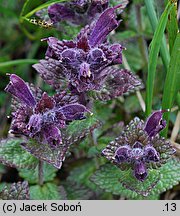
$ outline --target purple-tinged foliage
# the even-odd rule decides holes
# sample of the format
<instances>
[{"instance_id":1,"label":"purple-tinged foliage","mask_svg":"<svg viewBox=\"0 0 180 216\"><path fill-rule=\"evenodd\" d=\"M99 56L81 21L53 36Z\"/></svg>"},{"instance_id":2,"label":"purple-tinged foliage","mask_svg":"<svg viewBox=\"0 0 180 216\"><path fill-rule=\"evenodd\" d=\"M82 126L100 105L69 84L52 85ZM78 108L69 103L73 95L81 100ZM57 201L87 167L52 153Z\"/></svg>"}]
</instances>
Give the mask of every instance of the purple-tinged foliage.
<instances>
[{"instance_id":1,"label":"purple-tinged foliage","mask_svg":"<svg viewBox=\"0 0 180 216\"><path fill-rule=\"evenodd\" d=\"M114 44L110 45L106 40L109 33L117 27L119 22L116 19L114 11L122 5L117 6L112 8L109 8L103 12L97 21L81 30L76 39L69 41L60 41L56 38L52 37L45 39L48 44L48 48L46 52L46 58L33 66L38 71L41 76L48 84L52 85L55 89L68 88L74 93L79 94L90 91L94 91L105 96L99 97L103 100L114 98L120 96L128 91L133 90L141 86L141 81L128 70L115 69L111 67L118 64L122 64L122 51L124 48L119 44Z\"/></svg>"},{"instance_id":2,"label":"purple-tinged foliage","mask_svg":"<svg viewBox=\"0 0 180 216\"><path fill-rule=\"evenodd\" d=\"M38 142L45 144L49 144L51 148L56 148L62 144L61 129L65 128L66 124L70 121L76 120L84 118L84 113L89 111L82 105L72 102L76 98L73 96L68 96L67 93L63 92L50 97L45 92L41 94L33 94L33 92L30 88L28 84L24 82L21 78L13 74L10 77L10 82L5 89L8 92L12 94L19 103L16 110L13 114L12 125L11 123L10 133L21 134L34 139ZM39 90L37 88L36 92Z\"/></svg>"},{"instance_id":3,"label":"purple-tinged foliage","mask_svg":"<svg viewBox=\"0 0 180 216\"><path fill-rule=\"evenodd\" d=\"M14 183L9 186L5 186L1 192L0 190L0 200L28 200L30 199L29 186L27 181L23 181L25 182L20 182Z\"/></svg>"},{"instance_id":4,"label":"purple-tinged foliage","mask_svg":"<svg viewBox=\"0 0 180 216\"><path fill-rule=\"evenodd\" d=\"M88 119L86 119L81 121L81 124L77 121L73 121L66 129L64 128L61 129L61 133L62 143L56 148L52 148L47 144L43 144L36 142L33 140L21 144L22 147L33 155L41 160L45 161L50 164L59 169L61 168L63 161L64 161L67 154L68 150L71 145L71 144L78 143L88 134L96 128L99 127L99 122L95 121L90 124L88 123ZM73 130L68 128L73 125L74 126ZM48 136L49 139L51 139L51 136Z\"/></svg>"},{"instance_id":5,"label":"purple-tinged foliage","mask_svg":"<svg viewBox=\"0 0 180 216\"><path fill-rule=\"evenodd\" d=\"M159 132L165 127L165 122L162 118L162 113L166 111L157 111L152 113L145 123L141 120L137 118L130 122L123 132L121 132L120 136L115 139L115 141L110 142L106 148L102 151L102 155L106 157L109 160L116 165L122 170L126 170L130 168L133 170L134 175L136 179L142 182L147 178L148 174L148 168L158 168L163 164L167 162L167 161L175 151L172 147L170 142L159 136ZM163 127L162 125L163 121Z\"/></svg>"},{"instance_id":6,"label":"purple-tinged foliage","mask_svg":"<svg viewBox=\"0 0 180 216\"><path fill-rule=\"evenodd\" d=\"M52 5L48 7L48 14L51 20L54 24L64 21L68 22L72 24L81 25L85 25L91 23L93 19L94 20L108 7L109 1L107 0L91 0L93 1L85 0L73 0L73 1L62 3L57 3Z\"/></svg>"}]
</instances>

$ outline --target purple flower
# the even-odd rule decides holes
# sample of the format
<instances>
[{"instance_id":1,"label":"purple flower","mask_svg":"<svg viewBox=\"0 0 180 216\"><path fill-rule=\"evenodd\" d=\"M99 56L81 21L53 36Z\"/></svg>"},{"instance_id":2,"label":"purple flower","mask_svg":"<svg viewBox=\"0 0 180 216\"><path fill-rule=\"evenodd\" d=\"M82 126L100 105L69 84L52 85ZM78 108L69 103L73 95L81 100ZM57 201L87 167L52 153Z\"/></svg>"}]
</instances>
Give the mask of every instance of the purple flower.
<instances>
[{"instance_id":1,"label":"purple flower","mask_svg":"<svg viewBox=\"0 0 180 216\"><path fill-rule=\"evenodd\" d=\"M159 133L162 129L164 129L166 125L166 121L162 119L162 114L167 111L165 110L161 110L163 111L157 111L155 112L147 119L144 130L148 133L149 136L152 137Z\"/></svg>"},{"instance_id":2,"label":"purple flower","mask_svg":"<svg viewBox=\"0 0 180 216\"><path fill-rule=\"evenodd\" d=\"M59 22L66 21L72 24L81 25L85 25L91 22L92 22L92 20L96 19L98 15L102 13L108 6L109 1L107 0L91 0L93 1L85 0L74 0L70 2L61 3L57 3L52 5L48 7L48 14L52 22L55 23Z\"/></svg>"},{"instance_id":3,"label":"purple flower","mask_svg":"<svg viewBox=\"0 0 180 216\"><path fill-rule=\"evenodd\" d=\"M130 123L121 134L120 136L113 141L102 151L102 155L119 167L122 170L126 170L131 168L136 179L142 182L147 178L148 174L148 169L157 168L166 162L175 151L171 146L170 142L159 136L159 132L165 127L165 122L162 118L162 113L166 111L157 111L152 113L145 123L141 120L137 118L130 122Z\"/></svg>"},{"instance_id":4,"label":"purple flower","mask_svg":"<svg viewBox=\"0 0 180 216\"><path fill-rule=\"evenodd\" d=\"M105 100L117 97L129 91L141 86L140 80L128 70L111 68L113 65L122 64L122 51L124 48L119 44L114 44L110 45L107 41L108 34L113 30L118 27L119 22L116 20L115 11L118 8L122 6L120 5L115 7L106 9L101 15L97 21L81 30L77 37L74 41L60 41L56 38L52 37L47 38L48 48L46 52L46 60L40 60L40 63L36 64L33 66L45 81L56 89L67 87L73 92L82 93L90 91L95 91L102 95L101 99Z\"/></svg>"},{"instance_id":5,"label":"purple flower","mask_svg":"<svg viewBox=\"0 0 180 216\"><path fill-rule=\"evenodd\" d=\"M137 141L132 147L128 145L124 146L121 146L116 150L115 155L115 162L120 163L127 162L133 164L134 164L134 174L136 178L140 181L144 181L147 176L147 172L146 165L144 164L151 162L158 162L160 159L159 154L153 146L149 144L144 147L141 143Z\"/></svg>"},{"instance_id":6,"label":"purple flower","mask_svg":"<svg viewBox=\"0 0 180 216\"><path fill-rule=\"evenodd\" d=\"M46 92L42 93L41 89L32 88L19 77L13 73L10 77L10 81L5 90L13 95L18 102L15 106L15 112L13 112L13 117L11 127L11 132L17 134L21 134L31 138L35 139L39 142L49 144L53 148L58 147L62 142L61 132L60 129L65 128L67 123L74 120L84 118L84 113L89 111L82 105L76 103L76 98L68 95L64 92L57 94L52 97L48 96Z\"/></svg>"}]
</instances>

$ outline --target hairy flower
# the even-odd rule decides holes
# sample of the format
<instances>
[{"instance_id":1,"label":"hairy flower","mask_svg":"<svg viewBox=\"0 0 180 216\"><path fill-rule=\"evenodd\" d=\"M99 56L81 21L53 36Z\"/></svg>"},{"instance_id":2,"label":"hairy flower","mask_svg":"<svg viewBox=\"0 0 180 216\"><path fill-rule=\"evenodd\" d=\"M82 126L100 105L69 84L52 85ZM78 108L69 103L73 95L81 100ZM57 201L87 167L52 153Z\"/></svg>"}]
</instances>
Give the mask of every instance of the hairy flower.
<instances>
[{"instance_id":1,"label":"hairy flower","mask_svg":"<svg viewBox=\"0 0 180 216\"><path fill-rule=\"evenodd\" d=\"M49 144L53 148L59 146L62 142L61 131L60 129L65 127L68 122L71 121L84 118L84 113L89 111L82 105L76 103L76 98L68 95L64 92L57 94L52 97L48 96L46 92L42 93L41 89L38 89L31 87L15 74L11 74L10 77L10 82L5 89L5 90L13 95L18 103L16 102L14 109L13 116L11 127L11 132L17 134L21 134L31 138L35 139L39 142Z\"/></svg>"},{"instance_id":2,"label":"hairy flower","mask_svg":"<svg viewBox=\"0 0 180 216\"><path fill-rule=\"evenodd\" d=\"M136 179L142 182L147 178L148 174L148 169L153 168L157 168L166 162L175 151L171 146L170 142L159 136L160 131L165 128L166 124L164 120L162 119L162 115L164 111L157 111L152 113L145 123L137 117L132 121L130 123L115 141L110 142L106 148L102 151L102 155L104 156L113 163L118 166L121 170L125 170L131 168L133 172Z\"/></svg>"},{"instance_id":3,"label":"hairy flower","mask_svg":"<svg viewBox=\"0 0 180 216\"><path fill-rule=\"evenodd\" d=\"M85 25L93 21L92 20L92 19L96 19L98 15L102 13L108 6L109 2L108 0L91 0L93 1L85 0L73 0L73 1L62 3L57 3L52 5L48 7L48 14L52 22L55 23L63 21L66 21L73 24L80 25L84 24Z\"/></svg>"},{"instance_id":4,"label":"hairy flower","mask_svg":"<svg viewBox=\"0 0 180 216\"><path fill-rule=\"evenodd\" d=\"M119 4L118 6L106 9L101 15L97 21L81 30L76 39L72 41L60 41L56 38L52 37L47 38L48 48L46 52L46 59L41 61L33 66L40 74L45 81L56 89L67 87L73 92L81 93L93 90L93 91L97 91L103 94L103 100L119 96L142 85L139 79L129 71L122 69L116 69L112 68L113 65L122 64L122 51L124 48L119 44L114 44L110 45L107 41L107 37L111 31L118 27L119 23L116 19L115 10L121 7ZM112 90L114 86L116 89Z\"/></svg>"}]
</instances>

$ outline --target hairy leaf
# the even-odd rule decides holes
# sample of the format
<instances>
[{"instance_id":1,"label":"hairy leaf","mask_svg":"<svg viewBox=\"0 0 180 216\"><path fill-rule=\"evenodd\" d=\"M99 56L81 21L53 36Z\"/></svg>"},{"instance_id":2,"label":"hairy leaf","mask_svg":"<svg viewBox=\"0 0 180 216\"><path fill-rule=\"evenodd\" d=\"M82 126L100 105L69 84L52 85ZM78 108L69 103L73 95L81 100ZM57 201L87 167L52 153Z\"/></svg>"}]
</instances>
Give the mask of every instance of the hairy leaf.
<instances>
[{"instance_id":1,"label":"hairy leaf","mask_svg":"<svg viewBox=\"0 0 180 216\"><path fill-rule=\"evenodd\" d=\"M0 140L0 162L8 166L20 168L34 168L37 166L38 160L22 148L20 145L23 141L22 139L11 138L11 139Z\"/></svg>"},{"instance_id":2,"label":"hairy leaf","mask_svg":"<svg viewBox=\"0 0 180 216\"><path fill-rule=\"evenodd\" d=\"M130 171L122 171L118 168L110 164L106 164L104 165L97 171L95 173L91 178L92 181L98 185L98 186L106 191L116 195L120 195L130 199L143 199L145 197L141 195L145 195L150 194L144 199L156 199L154 198L161 193L171 188L175 185L180 181L180 174L178 171L180 167L180 165L179 160L174 158L175 159L168 160L170 161L156 171L157 170L149 170L149 177L142 183L141 183L134 178L134 180L131 173L127 173ZM159 182L157 177L158 173L160 173L160 177ZM125 189L128 188L130 189Z\"/></svg>"},{"instance_id":3,"label":"hairy leaf","mask_svg":"<svg viewBox=\"0 0 180 216\"><path fill-rule=\"evenodd\" d=\"M13 184L5 186L3 190L1 191L0 192L0 201L1 199L4 200L29 200L29 189L28 182L26 181L22 182L14 183Z\"/></svg>"},{"instance_id":4,"label":"hairy leaf","mask_svg":"<svg viewBox=\"0 0 180 216\"><path fill-rule=\"evenodd\" d=\"M63 185L66 191L68 200L87 200L89 199L93 196L93 192L91 190L84 186L71 181L67 181L63 183Z\"/></svg>"},{"instance_id":5,"label":"hairy leaf","mask_svg":"<svg viewBox=\"0 0 180 216\"><path fill-rule=\"evenodd\" d=\"M42 186L37 185L31 186L30 187L30 199L35 200L57 200L61 199L61 193L60 195L61 188L60 188L55 184L51 183L47 183ZM64 198L63 196L62 198Z\"/></svg>"},{"instance_id":6,"label":"hairy leaf","mask_svg":"<svg viewBox=\"0 0 180 216\"><path fill-rule=\"evenodd\" d=\"M35 170L20 169L19 172L20 177L24 178L26 180L31 184L39 183L38 182L38 168L37 166ZM43 181L46 182L51 181L55 178L57 170L57 169L53 167L53 166L46 163L44 163L43 166Z\"/></svg>"},{"instance_id":7,"label":"hairy leaf","mask_svg":"<svg viewBox=\"0 0 180 216\"><path fill-rule=\"evenodd\" d=\"M87 118L87 119L74 121L71 123L69 125L66 129L62 130L62 144L61 144L56 148L52 148L47 144L42 144L38 143L34 140L30 140L29 142L25 143L22 144L23 148L24 148L33 155L39 159L45 161L50 164L59 169L61 168L62 164L62 163L65 159L68 150L71 144L72 144L76 143L80 141L91 131L98 126L98 122L97 121L94 117L91 116Z\"/></svg>"},{"instance_id":8,"label":"hairy leaf","mask_svg":"<svg viewBox=\"0 0 180 216\"><path fill-rule=\"evenodd\" d=\"M90 176L94 173L96 169L95 165L93 161L89 161L84 164L73 169L70 173L68 177L68 181L74 182L73 181L79 184L82 184L93 190L95 190L97 188L95 184L89 180Z\"/></svg>"}]
</instances>

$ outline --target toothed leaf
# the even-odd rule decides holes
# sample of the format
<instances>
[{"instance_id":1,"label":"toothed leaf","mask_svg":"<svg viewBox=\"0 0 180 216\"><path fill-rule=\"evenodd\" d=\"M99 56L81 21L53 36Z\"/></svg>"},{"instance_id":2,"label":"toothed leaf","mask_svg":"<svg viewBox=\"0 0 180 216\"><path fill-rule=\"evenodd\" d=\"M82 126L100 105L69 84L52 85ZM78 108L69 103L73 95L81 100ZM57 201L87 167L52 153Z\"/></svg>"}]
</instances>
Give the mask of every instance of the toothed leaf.
<instances>
[{"instance_id":1,"label":"toothed leaf","mask_svg":"<svg viewBox=\"0 0 180 216\"><path fill-rule=\"evenodd\" d=\"M101 167L91 178L93 182L106 191L116 195L120 195L130 199L154 199L159 194L171 188L175 185L180 181L180 175L179 171L180 165L179 160L175 159L171 159L163 166L157 170L149 170L149 175L147 179L142 183L133 178L132 174L129 170L127 171L122 171L117 167L110 164L106 164ZM146 198L141 195L146 195L149 194ZM158 181L158 174L160 178ZM125 189L128 187L130 189Z\"/></svg>"},{"instance_id":2,"label":"toothed leaf","mask_svg":"<svg viewBox=\"0 0 180 216\"><path fill-rule=\"evenodd\" d=\"M0 192L0 200L29 200L29 189L28 182L26 181L22 182L14 183L13 184L4 186L3 190L1 191Z\"/></svg>"},{"instance_id":3,"label":"toothed leaf","mask_svg":"<svg viewBox=\"0 0 180 216\"><path fill-rule=\"evenodd\" d=\"M23 178L29 182L31 184L39 183L38 182L38 167L37 165L36 169L30 170L24 169L20 169L19 172L19 176ZM57 170L57 169L53 167L53 166L46 163L44 163L43 166L43 181L46 182L51 181L55 178Z\"/></svg>"},{"instance_id":4,"label":"toothed leaf","mask_svg":"<svg viewBox=\"0 0 180 216\"><path fill-rule=\"evenodd\" d=\"M23 148L24 148L33 155L39 159L45 161L50 164L59 169L61 168L62 164L62 163L65 159L68 150L71 144L76 143L86 136L92 130L98 126L98 122L95 118L90 116L87 119L74 121L68 125L67 129L62 130L62 144L61 144L56 148L52 148L47 144L42 144L38 143L34 140L31 139L30 141L22 144Z\"/></svg>"},{"instance_id":5,"label":"toothed leaf","mask_svg":"<svg viewBox=\"0 0 180 216\"><path fill-rule=\"evenodd\" d=\"M62 164L63 160L64 161L67 150L69 147L66 142L64 142L57 148L53 149L47 144L41 144L37 142L34 140L29 140L28 142L24 143L22 143L22 147L28 151L29 153L33 155L39 159L44 161L48 163L53 165L55 167L59 169L61 168Z\"/></svg>"},{"instance_id":6,"label":"toothed leaf","mask_svg":"<svg viewBox=\"0 0 180 216\"><path fill-rule=\"evenodd\" d=\"M42 186L37 185L31 186L30 187L30 199L35 200L58 200L64 198L62 197L61 196L60 191L61 191L59 187L56 185L52 183L47 183Z\"/></svg>"},{"instance_id":7,"label":"toothed leaf","mask_svg":"<svg viewBox=\"0 0 180 216\"><path fill-rule=\"evenodd\" d=\"M20 144L24 141L21 139L15 139L10 138L12 139L8 139L2 140L0 142L0 162L7 166L19 168L34 168L37 166L38 160L22 148Z\"/></svg>"},{"instance_id":8,"label":"toothed leaf","mask_svg":"<svg viewBox=\"0 0 180 216\"><path fill-rule=\"evenodd\" d=\"M90 199L93 195L93 192L91 190L84 186L71 181L67 181L63 183L63 185L67 193L67 196L68 200L86 200Z\"/></svg>"}]
</instances>

